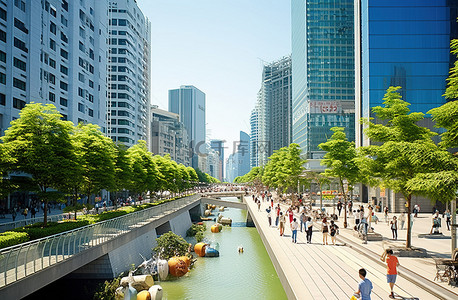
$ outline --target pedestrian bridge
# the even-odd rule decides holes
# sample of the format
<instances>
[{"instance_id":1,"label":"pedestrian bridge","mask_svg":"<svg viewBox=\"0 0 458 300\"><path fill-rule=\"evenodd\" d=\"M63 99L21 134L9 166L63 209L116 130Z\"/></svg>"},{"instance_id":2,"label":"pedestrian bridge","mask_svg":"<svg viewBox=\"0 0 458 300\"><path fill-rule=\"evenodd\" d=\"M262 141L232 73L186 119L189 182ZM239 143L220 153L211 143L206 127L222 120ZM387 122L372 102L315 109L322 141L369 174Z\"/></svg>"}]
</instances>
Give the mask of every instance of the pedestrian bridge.
<instances>
[{"instance_id":1,"label":"pedestrian bridge","mask_svg":"<svg viewBox=\"0 0 458 300\"><path fill-rule=\"evenodd\" d=\"M109 260L107 255L116 256L125 263L130 257L122 256L130 251L138 260L139 256L136 246L141 245L149 255L151 251L151 246L157 236L171 230L185 232L191 224L191 215L202 215L202 204L212 204L241 209L247 209L247 204L216 199L216 197L237 197L243 199L244 192L232 192L230 193L205 193L206 198L202 194L193 195L119 217L41 239L6 248L0 250L0 299L20 299L65 276L85 268L95 262L104 262L110 264L111 256Z\"/></svg>"}]
</instances>

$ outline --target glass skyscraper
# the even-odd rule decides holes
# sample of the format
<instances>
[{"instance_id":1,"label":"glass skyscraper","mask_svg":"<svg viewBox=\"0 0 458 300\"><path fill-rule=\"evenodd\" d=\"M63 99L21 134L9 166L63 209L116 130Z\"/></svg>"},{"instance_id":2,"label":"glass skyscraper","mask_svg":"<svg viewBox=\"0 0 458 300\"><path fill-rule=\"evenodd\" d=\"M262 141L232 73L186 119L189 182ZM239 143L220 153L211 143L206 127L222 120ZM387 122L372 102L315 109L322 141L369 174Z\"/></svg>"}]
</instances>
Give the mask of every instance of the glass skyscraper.
<instances>
[{"instance_id":1,"label":"glass skyscraper","mask_svg":"<svg viewBox=\"0 0 458 300\"><path fill-rule=\"evenodd\" d=\"M384 95L389 86L402 86L400 92L404 100L411 103L410 110L414 112L421 112L425 113L429 110L445 103L444 95L449 68L454 62L450 52L450 40L457 37L457 0L404 0L400 1L388 0L381 1L371 0L355 0L355 7L356 67L356 142L358 146L366 145L370 142L363 136L360 118L374 117L371 112L372 107L382 105ZM427 119L420 125L432 127L431 121Z\"/></svg>"},{"instance_id":2,"label":"glass skyscraper","mask_svg":"<svg viewBox=\"0 0 458 300\"><path fill-rule=\"evenodd\" d=\"M299 144L306 158L321 159L324 153L317 145L326 141L332 134L330 128L337 126L344 127L349 140L354 140L354 5L353 0L292 0L292 78L293 88L292 113L293 117L292 126L293 142Z\"/></svg>"},{"instance_id":3,"label":"glass skyscraper","mask_svg":"<svg viewBox=\"0 0 458 300\"><path fill-rule=\"evenodd\" d=\"M206 131L205 112L206 102L204 93L192 85L182 85L179 89L169 90L169 111L180 115L180 119L183 123L188 132L191 143L192 158L192 167L198 168L199 164L198 160L199 156L199 153L206 153Z\"/></svg>"}]
</instances>

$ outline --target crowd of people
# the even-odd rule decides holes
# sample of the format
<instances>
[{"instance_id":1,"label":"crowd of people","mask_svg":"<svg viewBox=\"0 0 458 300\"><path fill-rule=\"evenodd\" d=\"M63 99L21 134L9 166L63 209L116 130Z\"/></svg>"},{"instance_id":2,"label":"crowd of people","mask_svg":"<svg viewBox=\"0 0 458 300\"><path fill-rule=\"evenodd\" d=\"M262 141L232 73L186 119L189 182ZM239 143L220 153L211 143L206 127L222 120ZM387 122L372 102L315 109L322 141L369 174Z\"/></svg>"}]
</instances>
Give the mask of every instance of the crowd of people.
<instances>
[{"instance_id":1,"label":"crowd of people","mask_svg":"<svg viewBox=\"0 0 458 300\"><path fill-rule=\"evenodd\" d=\"M258 211L261 211L261 203L265 203L267 206L266 210L269 227L278 228L280 236L285 236L285 227L289 226L291 233L291 239L292 243L297 243L297 237L298 231L305 232L307 244L311 245L314 225L318 227L322 237L322 244L327 245L331 243L336 246L336 238L339 234L339 227L336 223L336 219L342 214L343 209L347 209L347 214L354 216L354 229L359 231L366 235L373 230L372 223L377 223L380 221L376 215L372 206L368 205L365 208L362 204L354 208L352 203L344 207L343 203L339 201L337 205L338 215L327 214L325 210L314 210L304 205L300 206L300 213L297 219L294 213L296 207L288 205L280 205L280 203L288 204L287 200L275 202L272 194L268 191L263 191L258 193L254 192L252 198L258 207ZM397 269L399 262L392 249L386 249L382 254L380 258L387 266L387 272L386 279L390 289L389 298L395 298L394 288L397 276ZM358 273L360 281L352 299L370 300L373 287L372 282L367 277L367 272L363 267ZM404 229L406 218L405 213L401 213L399 217L395 215L390 216L387 208L384 210L385 222L389 225L393 235L393 239L397 240L397 229ZM413 212L411 220L415 216Z\"/></svg>"}]
</instances>

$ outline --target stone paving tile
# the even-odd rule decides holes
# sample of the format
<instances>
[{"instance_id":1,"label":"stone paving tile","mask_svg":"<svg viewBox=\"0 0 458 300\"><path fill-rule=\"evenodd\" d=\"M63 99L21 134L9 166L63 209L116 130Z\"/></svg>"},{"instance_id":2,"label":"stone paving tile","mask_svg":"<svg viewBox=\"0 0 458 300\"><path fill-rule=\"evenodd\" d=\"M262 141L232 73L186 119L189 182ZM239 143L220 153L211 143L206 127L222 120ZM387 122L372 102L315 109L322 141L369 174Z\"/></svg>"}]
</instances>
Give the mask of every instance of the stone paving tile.
<instances>
[{"instance_id":1,"label":"stone paving tile","mask_svg":"<svg viewBox=\"0 0 458 300\"><path fill-rule=\"evenodd\" d=\"M259 225L257 229L263 232L298 300L299 299L349 299L357 287L359 280L358 271L363 265L368 271L368 278L373 282L374 288L372 294L372 299L388 299L389 289L386 279L386 268L348 247L344 246L321 245L322 239L321 233L315 228L311 245L306 244L306 237L305 233L298 232L298 244L291 243L291 233L288 220L285 232L286 236L280 238L278 228L268 226L265 209L268 204L263 201L260 213L251 198L246 197L246 202L251 209L252 217L256 219ZM430 294L404 279L398 278L398 285L395 289L398 293L407 297L417 296L421 299L436 299Z\"/></svg>"}]
</instances>

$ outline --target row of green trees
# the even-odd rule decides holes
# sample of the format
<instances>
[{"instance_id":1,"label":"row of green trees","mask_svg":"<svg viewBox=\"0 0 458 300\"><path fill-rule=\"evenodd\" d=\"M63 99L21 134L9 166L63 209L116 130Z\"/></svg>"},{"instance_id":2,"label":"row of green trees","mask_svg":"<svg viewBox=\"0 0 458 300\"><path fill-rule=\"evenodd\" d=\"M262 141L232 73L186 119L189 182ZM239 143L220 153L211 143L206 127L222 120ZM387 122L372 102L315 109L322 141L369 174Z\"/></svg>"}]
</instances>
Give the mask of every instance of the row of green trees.
<instances>
[{"instance_id":1,"label":"row of green trees","mask_svg":"<svg viewBox=\"0 0 458 300\"><path fill-rule=\"evenodd\" d=\"M102 133L97 125L82 123L75 127L71 121L62 121L61 116L54 106L50 104L31 103L21 110L19 119L13 120L1 139L0 148L0 197L17 190L35 191L43 202L61 199L63 195L72 195L73 203L75 207L80 194L86 195L89 202L91 195L98 194L103 189L113 192L126 190L136 194L169 191L173 193L183 192L198 182L217 182L216 179L198 170L178 164L167 156L154 155L148 151L145 140L129 148L121 144L116 144ZM45 227L46 225L46 209L45 212Z\"/></svg>"},{"instance_id":2,"label":"row of green trees","mask_svg":"<svg viewBox=\"0 0 458 300\"><path fill-rule=\"evenodd\" d=\"M424 119L424 113L410 112L409 103L403 100L398 92L401 87L390 87L385 95L383 105L372 108L376 119L364 120L365 130L373 145L356 148L354 142L348 141L343 128L335 127L331 129L334 133L326 142L318 146L326 152L322 164L327 166L325 173L304 172L304 161L300 157L300 150L295 143L274 152L264 168L254 168L246 175L236 178L236 182L252 182L256 184L284 190L293 189L298 183L308 185L312 180L321 183L332 178L338 183L346 205L349 190L355 184L362 183L372 186L385 187L403 195L405 200L408 214L406 247L411 247L411 201L413 194L429 197L432 201L449 202L456 200L458 188L458 156L451 148L458 148L458 101L452 101L429 111L436 126L443 128L439 143L434 142L432 138L438 134L417 124ZM345 211L343 226L347 227L347 216Z\"/></svg>"}]
</instances>

